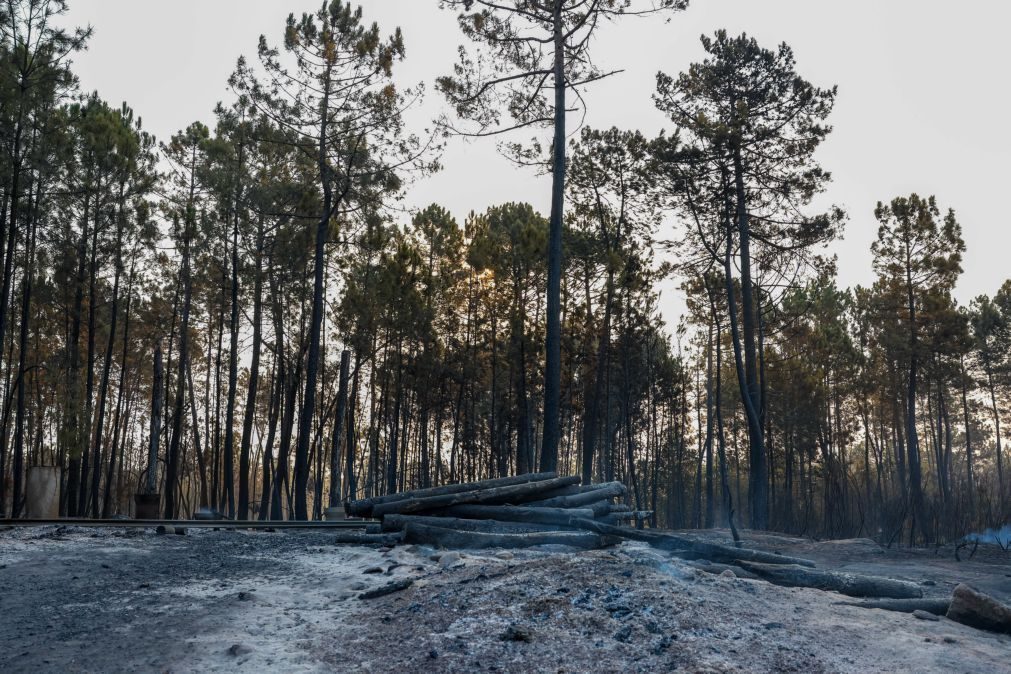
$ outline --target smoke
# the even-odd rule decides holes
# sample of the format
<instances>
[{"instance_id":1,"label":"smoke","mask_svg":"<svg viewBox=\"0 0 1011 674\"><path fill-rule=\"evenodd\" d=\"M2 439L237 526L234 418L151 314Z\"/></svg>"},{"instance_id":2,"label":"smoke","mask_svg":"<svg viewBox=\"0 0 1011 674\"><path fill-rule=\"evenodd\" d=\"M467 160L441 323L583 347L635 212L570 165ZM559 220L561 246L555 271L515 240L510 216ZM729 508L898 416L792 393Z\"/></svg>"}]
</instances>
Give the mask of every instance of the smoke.
<instances>
[{"instance_id":1,"label":"smoke","mask_svg":"<svg viewBox=\"0 0 1011 674\"><path fill-rule=\"evenodd\" d=\"M965 537L965 541L984 544L995 544L1006 550L1011 548L1011 524L1006 524L999 529L989 528L981 533L973 533L969 534Z\"/></svg>"}]
</instances>

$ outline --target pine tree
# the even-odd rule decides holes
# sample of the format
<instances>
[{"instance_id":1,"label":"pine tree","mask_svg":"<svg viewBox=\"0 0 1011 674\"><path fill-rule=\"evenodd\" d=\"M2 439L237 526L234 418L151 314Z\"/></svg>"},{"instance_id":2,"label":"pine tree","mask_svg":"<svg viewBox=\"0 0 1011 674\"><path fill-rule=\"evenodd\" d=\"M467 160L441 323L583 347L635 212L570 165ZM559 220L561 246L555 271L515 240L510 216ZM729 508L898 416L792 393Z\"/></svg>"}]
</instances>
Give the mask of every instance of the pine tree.
<instances>
[{"instance_id":1,"label":"pine tree","mask_svg":"<svg viewBox=\"0 0 1011 674\"><path fill-rule=\"evenodd\" d=\"M537 143L525 150L513 144L511 151L526 161L541 161L553 177L547 261L547 278L544 386L544 417L540 467L542 471L556 470L561 432L560 408L561 386L561 289L566 147L567 95L570 90L582 104L582 88L616 73L596 69L589 56L589 47L600 23L625 17L686 8L688 0L666 0L641 7L630 0L552 0L548 2L513 0L503 3L485 0L443 0L441 6L460 11L458 22L464 35L485 47L475 58L462 48L453 76L440 77L437 83L460 117L475 123L471 130L457 130L447 122L450 129L472 136L491 136L528 127L551 127L552 133L550 160L539 160L542 151ZM506 114L511 121L502 122Z\"/></svg>"},{"instance_id":2,"label":"pine tree","mask_svg":"<svg viewBox=\"0 0 1011 674\"><path fill-rule=\"evenodd\" d=\"M884 311L896 317L904 335L904 347L901 352L906 368L905 411L905 430L910 492L914 516L925 541L932 539L923 491L922 462L917 424L917 407L921 369L927 357L924 335L927 325L936 318L938 302L949 295L961 271L961 254L965 249L960 227L953 212L949 210L942 218L934 197L924 199L913 193L908 197L897 197L887 204L879 203L874 213L880 224L877 239L872 245L875 271L878 275L877 287Z\"/></svg>"},{"instance_id":3,"label":"pine tree","mask_svg":"<svg viewBox=\"0 0 1011 674\"><path fill-rule=\"evenodd\" d=\"M775 51L763 49L749 36L732 37L720 30L712 38L703 36L702 43L709 57L676 78L658 73L656 103L682 131L689 147L674 157L691 222L719 223L724 231L724 273L736 365L749 436L749 492L753 527L761 529L768 527L769 499L769 473L765 439L765 408L759 375L760 312L756 308L759 292L754 283L752 241L772 249L801 253L832 238L842 215L838 211L822 217L804 217L802 209L830 178L814 161L812 154L831 130L824 122L832 108L836 89L819 89L797 75L792 51L785 43ZM740 316L732 267L740 269Z\"/></svg>"},{"instance_id":4,"label":"pine tree","mask_svg":"<svg viewBox=\"0 0 1011 674\"><path fill-rule=\"evenodd\" d=\"M297 133L298 146L315 156L320 201L314 240L312 309L303 401L298 419L298 435L295 456L295 519L307 519L308 458L317 393L324 306L326 251L333 227L364 207L374 207L387 194L397 192L402 185L398 171L417 157L419 146L417 139L403 133L402 113L407 100L392 82L392 66L404 56L404 44L399 29L384 41L377 25L366 26L361 11L340 0L331 0L315 13L287 17L283 50L294 63L288 68L281 53L269 47L265 38L260 39L259 56L266 78L261 84L243 60L232 80L234 88L243 93L264 113Z\"/></svg>"}]
</instances>

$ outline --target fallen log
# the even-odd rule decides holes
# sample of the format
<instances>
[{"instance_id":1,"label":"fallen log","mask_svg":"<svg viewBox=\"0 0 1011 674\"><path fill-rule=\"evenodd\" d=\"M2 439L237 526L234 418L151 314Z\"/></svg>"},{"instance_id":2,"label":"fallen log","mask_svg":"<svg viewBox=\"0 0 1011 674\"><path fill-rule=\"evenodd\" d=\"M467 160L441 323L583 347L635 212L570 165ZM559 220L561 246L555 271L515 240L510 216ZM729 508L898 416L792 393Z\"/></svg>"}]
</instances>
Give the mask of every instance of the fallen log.
<instances>
[{"instance_id":1,"label":"fallen log","mask_svg":"<svg viewBox=\"0 0 1011 674\"><path fill-rule=\"evenodd\" d=\"M424 544L453 549L522 548L551 544L572 546L581 549L597 549L612 543L606 537L587 532L535 532L522 534L508 533L491 533L464 531L410 522L405 525L405 540L411 543Z\"/></svg>"},{"instance_id":2,"label":"fallen log","mask_svg":"<svg viewBox=\"0 0 1011 674\"><path fill-rule=\"evenodd\" d=\"M595 502L623 495L627 489L619 482L610 482L596 485L588 485L593 488L575 495L560 496L527 502L525 505L537 507L556 507L567 508L582 507Z\"/></svg>"},{"instance_id":3,"label":"fallen log","mask_svg":"<svg viewBox=\"0 0 1011 674\"><path fill-rule=\"evenodd\" d=\"M763 579L774 584L787 587L804 587L836 592L849 596L903 599L922 597L922 589L915 583L882 577L861 575L845 572L815 570L793 565L775 565L742 561L738 564L749 571L755 573Z\"/></svg>"},{"instance_id":4,"label":"fallen log","mask_svg":"<svg viewBox=\"0 0 1011 674\"><path fill-rule=\"evenodd\" d=\"M958 585L953 592L949 609L946 613L946 617L957 622L980 629L1006 634L1011 634L1011 607L1005 605L990 596L978 591L963 583Z\"/></svg>"},{"instance_id":5,"label":"fallen log","mask_svg":"<svg viewBox=\"0 0 1011 674\"><path fill-rule=\"evenodd\" d=\"M340 544L360 545L373 546L393 546L397 545L403 541L403 536L402 532L390 533L367 533L351 531L347 532L337 532L333 543Z\"/></svg>"},{"instance_id":6,"label":"fallen log","mask_svg":"<svg viewBox=\"0 0 1011 674\"><path fill-rule=\"evenodd\" d=\"M413 579L408 578L391 582L377 588L362 593L357 597L361 600L366 600L388 595L409 588L413 583Z\"/></svg>"},{"instance_id":7,"label":"fallen log","mask_svg":"<svg viewBox=\"0 0 1011 674\"><path fill-rule=\"evenodd\" d=\"M645 542L655 548L671 552L679 556L689 558L703 558L714 562L729 563L738 563L744 561L759 562L772 565L791 565L814 567L815 563L809 560L789 557L767 552L744 548L738 548L700 541L677 535L615 526L588 519L573 518L570 523L574 526L593 532Z\"/></svg>"},{"instance_id":8,"label":"fallen log","mask_svg":"<svg viewBox=\"0 0 1011 674\"><path fill-rule=\"evenodd\" d=\"M584 517L589 519L593 517L593 511L589 509L571 509L518 506L465 505L457 505L438 512L449 516L472 519L489 519L501 521L559 525L569 525L572 517Z\"/></svg>"},{"instance_id":9,"label":"fallen log","mask_svg":"<svg viewBox=\"0 0 1011 674\"><path fill-rule=\"evenodd\" d=\"M851 606L868 609L876 609L908 613L912 613L918 610L937 615L944 615L948 612L951 602L950 598L923 598L919 599L886 599L858 602L837 602L838 605Z\"/></svg>"},{"instance_id":10,"label":"fallen log","mask_svg":"<svg viewBox=\"0 0 1011 674\"><path fill-rule=\"evenodd\" d=\"M557 478L557 473L552 472L526 474L503 478L498 478L466 483L458 483L436 487L415 490L382 496L352 501L348 503L346 508L348 516L371 517L374 506L402 500L431 497L458 493L548 480Z\"/></svg>"},{"instance_id":11,"label":"fallen log","mask_svg":"<svg viewBox=\"0 0 1011 674\"><path fill-rule=\"evenodd\" d=\"M382 527L385 532L402 531L408 522L446 528L468 531L499 533L523 533L553 531L558 531L561 525L553 524L535 523L520 521L506 521L491 519L470 519L454 517L392 514L383 518Z\"/></svg>"},{"instance_id":12,"label":"fallen log","mask_svg":"<svg viewBox=\"0 0 1011 674\"><path fill-rule=\"evenodd\" d=\"M578 483L581 478L577 476L571 476L504 486L425 497L414 497L375 505L372 509L372 516L379 518L388 514L399 513L405 514L426 512L461 504L509 503L518 499L560 487Z\"/></svg>"},{"instance_id":13,"label":"fallen log","mask_svg":"<svg viewBox=\"0 0 1011 674\"><path fill-rule=\"evenodd\" d=\"M753 580L760 580L759 576L738 566L734 565L711 562L704 560L690 560L685 563L695 568L708 573L718 575L728 571L738 578Z\"/></svg>"}]
</instances>

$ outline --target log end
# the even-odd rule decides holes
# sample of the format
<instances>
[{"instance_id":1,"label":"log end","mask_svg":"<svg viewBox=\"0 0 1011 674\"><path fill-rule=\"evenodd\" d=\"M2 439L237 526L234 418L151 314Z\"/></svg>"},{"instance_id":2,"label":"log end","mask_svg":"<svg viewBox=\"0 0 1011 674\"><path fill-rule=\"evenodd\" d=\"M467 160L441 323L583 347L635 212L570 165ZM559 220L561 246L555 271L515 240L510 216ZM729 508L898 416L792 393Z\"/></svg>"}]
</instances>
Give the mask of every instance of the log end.
<instances>
[{"instance_id":1,"label":"log end","mask_svg":"<svg viewBox=\"0 0 1011 674\"><path fill-rule=\"evenodd\" d=\"M1006 634L1011 634L1011 608L991 597L963 583L958 585L953 592L951 603L945 616L952 620L971 627Z\"/></svg>"}]
</instances>

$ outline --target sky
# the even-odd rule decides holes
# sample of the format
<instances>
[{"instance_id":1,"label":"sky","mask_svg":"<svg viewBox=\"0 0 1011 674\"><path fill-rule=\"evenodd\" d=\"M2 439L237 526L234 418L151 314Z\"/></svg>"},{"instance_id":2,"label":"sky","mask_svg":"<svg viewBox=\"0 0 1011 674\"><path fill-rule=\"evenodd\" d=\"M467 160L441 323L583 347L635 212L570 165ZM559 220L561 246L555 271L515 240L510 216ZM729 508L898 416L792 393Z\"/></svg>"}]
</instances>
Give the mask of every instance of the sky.
<instances>
[{"instance_id":1,"label":"sky","mask_svg":"<svg viewBox=\"0 0 1011 674\"><path fill-rule=\"evenodd\" d=\"M869 246L876 237L875 203L913 192L936 195L941 208L955 208L967 246L956 296L963 303L982 293L992 294L1010 275L1004 260L1011 245L1005 193L1011 189L1011 134L1006 129L1011 100L1007 69L1011 61L1011 43L1004 34L1011 23L1011 3L995 0L846 0L692 0L690 8L668 20L631 18L601 28L592 50L600 68L624 70L588 90L588 126L638 129L649 136L671 126L651 102L658 70L675 75L705 56L698 37L724 27L732 34L748 33L769 49L784 41L794 49L799 74L818 86L838 85L838 101L829 122L836 128L818 151L817 160L834 176L823 202L841 205L850 215L844 237L828 249L838 256L839 280L845 287L874 281ZM226 81L240 55L254 58L259 35L279 45L287 14L317 10L320 0L70 0L69 24L95 28L88 51L77 56L75 68L84 91L95 90L112 105L126 101L144 121L144 128L164 140L196 119L212 125L214 103L231 100ZM468 213L509 201L526 201L547 214L550 202L550 178L513 165L498 154L493 139L451 139L442 157L443 171L412 184L405 199L408 208L440 203L462 220ZM361 0L365 20L377 22L385 34L400 26L406 42L406 58L395 71L401 86L424 84L428 90L423 104L411 112L410 121L419 132L447 107L434 87L435 77L450 73L462 38L452 12L438 9L438 0ZM675 322L682 305L674 280L663 284L661 307L669 324Z\"/></svg>"}]
</instances>

